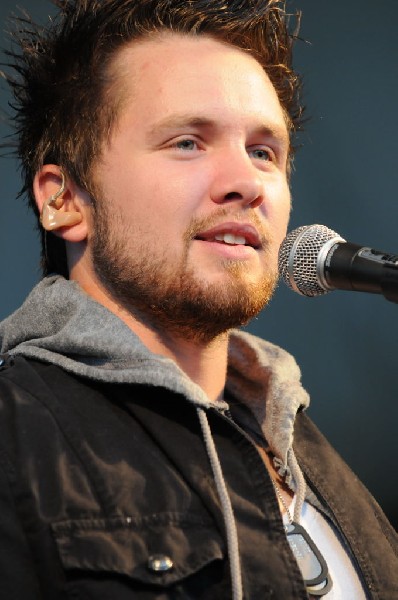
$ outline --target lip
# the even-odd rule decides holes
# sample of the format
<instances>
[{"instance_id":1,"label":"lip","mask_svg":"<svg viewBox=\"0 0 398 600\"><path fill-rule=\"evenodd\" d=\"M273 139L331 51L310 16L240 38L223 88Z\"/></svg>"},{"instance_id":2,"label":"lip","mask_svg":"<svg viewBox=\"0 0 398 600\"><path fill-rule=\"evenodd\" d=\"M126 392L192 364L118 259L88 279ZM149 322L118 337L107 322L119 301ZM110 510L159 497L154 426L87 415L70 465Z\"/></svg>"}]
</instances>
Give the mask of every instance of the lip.
<instances>
[{"instance_id":1,"label":"lip","mask_svg":"<svg viewBox=\"0 0 398 600\"><path fill-rule=\"evenodd\" d=\"M196 240L211 242L215 242L215 236L221 235L229 233L238 236L242 236L245 238L246 242L245 246L249 246L255 249L259 249L262 247L262 243L259 232L257 230L254 226L248 223L227 222L218 225L208 230L199 233L194 236Z\"/></svg>"}]
</instances>

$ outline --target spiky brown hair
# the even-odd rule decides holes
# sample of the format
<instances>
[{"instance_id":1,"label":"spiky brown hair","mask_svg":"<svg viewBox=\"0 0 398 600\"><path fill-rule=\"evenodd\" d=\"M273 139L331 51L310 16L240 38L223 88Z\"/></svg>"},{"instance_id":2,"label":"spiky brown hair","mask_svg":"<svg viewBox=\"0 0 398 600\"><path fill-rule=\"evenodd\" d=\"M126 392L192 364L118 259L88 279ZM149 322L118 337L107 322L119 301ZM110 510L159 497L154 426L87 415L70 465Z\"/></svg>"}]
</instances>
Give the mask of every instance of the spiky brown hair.
<instances>
[{"instance_id":1,"label":"spiky brown hair","mask_svg":"<svg viewBox=\"0 0 398 600\"><path fill-rule=\"evenodd\" d=\"M302 112L299 101L300 82L292 67L292 45L298 29L299 17L287 15L284 1L276 0L51 0L59 9L55 18L50 19L46 27L37 26L25 15L14 18L15 30L13 34L14 46L9 52L11 72L5 76L12 89L17 153L20 160L24 182L22 193L26 193L30 204L39 218L32 189L34 176L44 164L53 163L61 166L66 175L90 192L90 171L104 138L109 134L118 116L117 101L110 92L108 66L117 51L127 43L164 30L191 35L208 35L248 51L258 60L272 81L292 132L298 129ZM44 230L40 228L42 239L42 266L44 274L56 272L68 277L68 272L64 242L50 233L46 241Z\"/></svg>"}]
</instances>

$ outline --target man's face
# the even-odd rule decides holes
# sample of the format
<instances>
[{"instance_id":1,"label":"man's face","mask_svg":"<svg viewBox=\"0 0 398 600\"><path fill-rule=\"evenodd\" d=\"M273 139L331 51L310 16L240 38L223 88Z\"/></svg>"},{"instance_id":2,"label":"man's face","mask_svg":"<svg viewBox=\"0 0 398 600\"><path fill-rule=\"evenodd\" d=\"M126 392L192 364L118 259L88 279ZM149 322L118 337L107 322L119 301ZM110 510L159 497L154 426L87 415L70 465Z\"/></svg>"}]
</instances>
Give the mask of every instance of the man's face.
<instances>
[{"instance_id":1,"label":"man's face","mask_svg":"<svg viewBox=\"0 0 398 600\"><path fill-rule=\"evenodd\" d=\"M111 67L117 76L116 89L122 100L119 120L92 173L97 199L95 229L90 241L96 273L109 292L128 310L153 327L208 341L231 327L241 325L260 311L272 293L276 281L278 248L286 232L290 206L290 196L286 174L289 139L284 116L273 86L257 61L240 50L206 37L189 37L167 34L158 38L137 42L121 50Z\"/></svg>"}]
</instances>

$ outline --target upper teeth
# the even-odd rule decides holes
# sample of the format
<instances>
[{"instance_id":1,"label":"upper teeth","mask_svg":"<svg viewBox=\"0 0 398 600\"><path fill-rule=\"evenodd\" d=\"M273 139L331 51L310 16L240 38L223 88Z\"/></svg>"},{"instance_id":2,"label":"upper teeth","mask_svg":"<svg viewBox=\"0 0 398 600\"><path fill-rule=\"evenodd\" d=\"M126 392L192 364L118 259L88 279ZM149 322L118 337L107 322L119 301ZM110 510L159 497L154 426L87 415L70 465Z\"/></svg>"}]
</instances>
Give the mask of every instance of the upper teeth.
<instances>
[{"instance_id":1,"label":"upper teeth","mask_svg":"<svg viewBox=\"0 0 398 600\"><path fill-rule=\"evenodd\" d=\"M225 234L220 234L215 236L215 240L217 241L221 241L228 244L239 244L244 245L246 244L246 240L244 236L239 235L235 235L231 233L223 233Z\"/></svg>"}]
</instances>

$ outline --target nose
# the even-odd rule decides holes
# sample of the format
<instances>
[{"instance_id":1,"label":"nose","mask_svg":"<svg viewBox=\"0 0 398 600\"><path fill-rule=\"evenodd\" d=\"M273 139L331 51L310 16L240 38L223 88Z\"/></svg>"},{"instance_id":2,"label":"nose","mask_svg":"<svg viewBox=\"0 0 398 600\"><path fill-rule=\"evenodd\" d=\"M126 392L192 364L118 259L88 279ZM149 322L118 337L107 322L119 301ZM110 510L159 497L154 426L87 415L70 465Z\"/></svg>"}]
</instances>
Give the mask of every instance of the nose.
<instances>
[{"instance_id":1,"label":"nose","mask_svg":"<svg viewBox=\"0 0 398 600\"><path fill-rule=\"evenodd\" d=\"M258 170L245 150L240 151L234 150L235 151L224 152L220 160L217 160L215 167L215 173L210 192L212 201L217 204L222 204L232 202L239 202L243 205L255 208L261 205L264 199L264 184L262 173Z\"/></svg>"}]
</instances>

